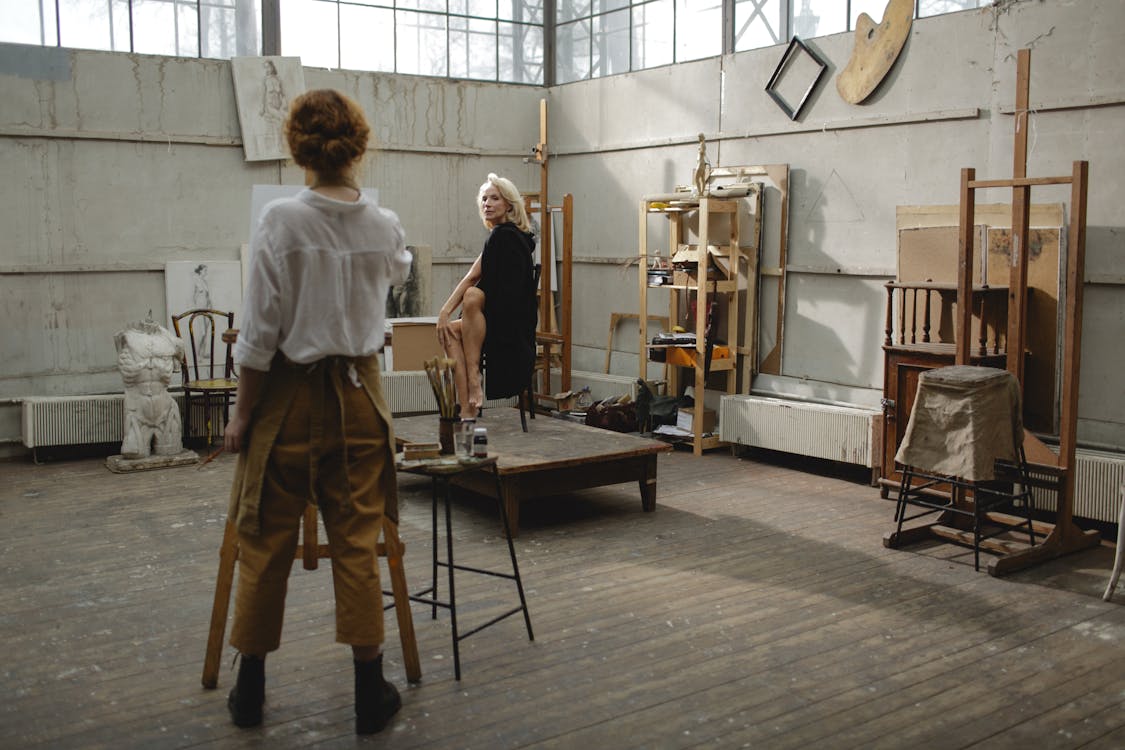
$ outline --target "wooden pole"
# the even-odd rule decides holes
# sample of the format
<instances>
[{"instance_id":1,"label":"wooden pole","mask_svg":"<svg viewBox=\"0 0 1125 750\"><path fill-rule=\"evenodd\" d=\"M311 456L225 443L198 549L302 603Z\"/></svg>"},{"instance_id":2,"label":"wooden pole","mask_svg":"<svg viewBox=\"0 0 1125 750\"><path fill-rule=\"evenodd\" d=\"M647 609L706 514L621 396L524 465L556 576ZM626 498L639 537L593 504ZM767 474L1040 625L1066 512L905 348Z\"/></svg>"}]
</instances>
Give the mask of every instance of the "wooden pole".
<instances>
[{"instance_id":1,"label":"wooden pole","mask_svg":"<svg viewBox=\"0 0 1125 750\"><path fill-rule=\"evenodd\" d=\"M1060 498L1056 525L1070 531L1075 489L1075 464L1083 308L1084 264L1086 229L1086 200L1088 181L1088 161L1076 161L1073 165L1073 179L1071 187L1071 210L1067 256L1066 295L1060 441L1060 465L1065 468L1065 494Z\"/></svg>"},{"instance_id":2,"label":"wooden pole","mask_svg":"<svg viewBox=\"0 0 1125 750\"><path fill-rule=\"evenodd\" d=\"M540 99L540 137L536 149L536 158L540 165L540 188L539 199L541 270L540 321L545 322L545 329L553 333L550 325L553 302L551 292L552 286L551 282L552 274L551 219L549 207L548 178L548 142L547 99Z\"/></svg>"},{"instance_id":3,"label":"wooden pole","mask_svg":"<svg viewBox=\"0 0 1125 750\"><path fill-rule=\"evenodd\" d=\"M963 168L961 174L959 252L958 275L956 339L956 354L955 363L959 365L969 365L970 361L974 251L973 243L975 230L974 222L975 212L975 192L969 185L975 178L975 168ZM905 306L905 293L902 301Z\"/></svg>"},{"instance_id":4,"label":"wooden pole","mask_svg":"<svg viewBox=\"0 0 1125 750\"><path fill-rule=\"evenodd\" d=\"M573 195L568 193L563 196L562 210L563 214L563 251L560 285L561 304L560 325L562 337L561 390L565 392L571 390L572 330L572 285L573 241Z\"/></svg>"},{"instance_id":5,"label":"wooden pole","mask_svg":"<svg viewBox=\"0 0 1125 750\"><path fill-rule=\"evenodd\" d=\"M1027 329L1027 284L1029 251L1027 239L1029 231L1030 185L1012 185L1012 200L1009 295L1007 333L1007 358L1006 367L1023 385ZM1027 144L1030 68L1030 49L1022 49L1018 51L1016 89L1015 132L1013 154L1013 179L1019 180L1027 176Z\"/></svg>"}]
</instances>

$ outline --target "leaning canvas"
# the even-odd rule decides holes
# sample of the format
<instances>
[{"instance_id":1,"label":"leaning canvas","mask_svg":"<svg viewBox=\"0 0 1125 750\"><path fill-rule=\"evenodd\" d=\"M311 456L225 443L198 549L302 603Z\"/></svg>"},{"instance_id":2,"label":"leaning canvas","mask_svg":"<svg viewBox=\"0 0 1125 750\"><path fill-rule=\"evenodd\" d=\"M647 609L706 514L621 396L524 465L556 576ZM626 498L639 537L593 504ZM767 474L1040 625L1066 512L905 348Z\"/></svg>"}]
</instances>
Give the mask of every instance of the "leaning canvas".
<instances>
[{"instance_id":1,"label":"leaning canvas","mask_svg":"<svg viewBox=\"0 0 1125 750\"><path fill-rule=\"evenodd\" d=\"M246 161L257 161L286 159L289 155L282 133L282 128L291 100L305 89L302 66L299 57L237 57L231 59L234 88Z\"/></svg>"},{"instance_id":2,"label":"leaning canvas","mask_svg":"<svg viewBox=\"0 0 1125 750\"><path fill-rule=\"evenodd\" d=\"M239 325L242 294L241 261L175 261L166 263L165 272L167 314L168 327L172 328L171 317L193 309L211 309L235 313L235 328ZM191 352L191 342L185 341L185 351Z\"/></svg>"}]
</instances>

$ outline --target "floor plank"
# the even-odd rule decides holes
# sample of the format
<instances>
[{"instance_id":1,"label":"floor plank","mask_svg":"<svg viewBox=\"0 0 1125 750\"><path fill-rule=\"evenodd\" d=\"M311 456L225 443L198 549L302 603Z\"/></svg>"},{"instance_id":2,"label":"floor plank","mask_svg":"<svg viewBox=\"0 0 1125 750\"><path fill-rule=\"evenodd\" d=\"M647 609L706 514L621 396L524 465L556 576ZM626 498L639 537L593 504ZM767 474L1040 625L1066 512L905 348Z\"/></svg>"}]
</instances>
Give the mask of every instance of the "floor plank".
<instances>
[{"instance_id":1,"label":"floor plank","mask_svg":"<svg viewBox=\"0 0 1125 750\"><path fill-rule=\"evenodd\" d=\"M462 681L453 680L448 615L416 604L414 616L423 669L422 684L407 686L393 616L388 612L387 673L404 695L404 709L374 742L385 748L806 748L1121 747L1125 732L1125 592L1112 604L1100 600L1114 555L1109 543L999 580L973 570L971 550L933 541L891 551L881 544L894 507L865 482L865 473L822 462L757 453L736 457L720 450L697 458L680 451L660 456L657 511L641 513L634 483L538 498L525 502L516 545L536 635L529 643L520 617L510 618L462 642ZM258 730L238 730L226 715L232 652L225 647L218 691L199 684L233 460L224 455L208 466L119 475L95 458L44 464L0 462L0 629L6 653L0 709L0 747L101 748L354 747L351 670L347 649L335 643L331 580L326 560L316 572L293 568L282 649L268 658L266 723ZM507 558L493 500L461 492L453 508L457 562L502 569ZM425 478L402 476L402 535L412 590L429 583L430 485ZM458 575L459 619L464 629L513 605L514 586L498 578Z\"/></svg>"}]
</instances>

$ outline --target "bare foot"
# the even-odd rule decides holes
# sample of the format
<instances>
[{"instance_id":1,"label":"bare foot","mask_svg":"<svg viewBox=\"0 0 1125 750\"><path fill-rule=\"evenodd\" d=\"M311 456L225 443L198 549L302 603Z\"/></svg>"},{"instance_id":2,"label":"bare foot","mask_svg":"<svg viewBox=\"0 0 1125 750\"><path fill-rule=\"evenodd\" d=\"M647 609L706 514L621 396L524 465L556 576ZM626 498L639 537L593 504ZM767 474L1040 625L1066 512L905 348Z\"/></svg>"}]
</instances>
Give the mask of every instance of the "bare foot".
<instances>
[{"instance_id":1,"label":"bare foot","mask_svg":"<svg viewBox=\"0 0 1125 750\"><path fill-rule=\"evenodd\" d=\"M469 389L468 408L471 413L471 416L475 418L483 404L484 396L481 382L479 381L469 383Z\"/></svg>"}]
</instances>

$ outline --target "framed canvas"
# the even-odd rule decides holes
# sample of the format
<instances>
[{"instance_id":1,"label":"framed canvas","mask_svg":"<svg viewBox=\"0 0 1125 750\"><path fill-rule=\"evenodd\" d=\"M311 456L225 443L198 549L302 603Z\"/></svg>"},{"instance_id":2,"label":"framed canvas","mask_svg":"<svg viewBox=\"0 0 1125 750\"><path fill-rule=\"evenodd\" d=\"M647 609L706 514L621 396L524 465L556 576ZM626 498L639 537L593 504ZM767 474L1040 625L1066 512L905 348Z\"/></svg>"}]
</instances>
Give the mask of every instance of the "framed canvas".
<instances>
[{"instance_id":1,"label":"framed canvas","mask_svg":"<svg viewBox=\"0 0 1125 750\"><path fill-rule=\"evenodd\" d=\"M237 57L230 59L237 107L246 161L278 160L289 158L288 149L283 139L282 129L292 99L304 91L305 87L300 57Z\"/></svg>"},{"instance_id":2,"label":"framed canvas","mask_svg":"<svg viewBox=\"0 0 1125 750\"><path fill-rule=\"evenodd\" d=\"M425 317L431 315L431 282L432 248L426 245L411 245L406 248L412 253L413 259L410 274L406 282L400 286L392 287L387 298L385 315L388 319Z\"/></svg>"},{"instance_id":3,"label":"framed canvas","mask_svg":"<svg viewBox=\"0 0 1125 750\"><path fill-rule=\"evenodd\" d=\"M171 319L173 315L177 315L192 309L203 308L235 312L235 328L239 325L242 295L241 261L229 261L174 261L166 263L165 270L166 302L167 309L166 328L173 330ZM191 353L191 342L185 341L185 351Z\"/></svg>"}]
</instances>

